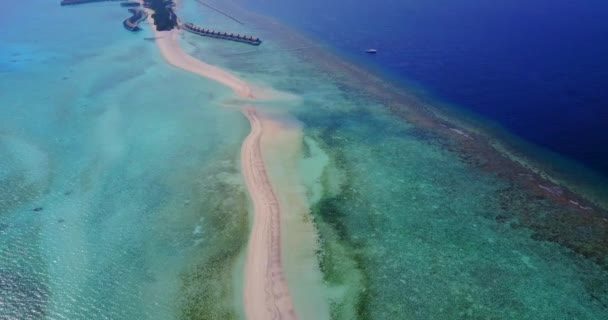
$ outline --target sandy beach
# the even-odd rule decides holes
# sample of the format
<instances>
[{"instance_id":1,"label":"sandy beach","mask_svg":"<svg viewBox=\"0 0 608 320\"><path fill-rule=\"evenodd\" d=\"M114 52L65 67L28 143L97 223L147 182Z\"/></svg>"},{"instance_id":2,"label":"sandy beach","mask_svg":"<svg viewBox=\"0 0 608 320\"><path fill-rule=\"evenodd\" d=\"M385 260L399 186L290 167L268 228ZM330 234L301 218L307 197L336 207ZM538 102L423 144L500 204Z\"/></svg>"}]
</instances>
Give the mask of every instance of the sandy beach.
<instances>
[{"instance_id":1,"label":"sandy beach","mask_svg":"<svg viewBox=\"0 0 608 320\"><path fill-rule=\"evenodd\" d=\"M165 60L172 65L179 68L219 82L232 89L236 94L242 98L255 98L251 88L247 83L217 67L205 63L183 52L177 43L177 38L178 31L175 29L170 31L155 31L156 35L156 42Z\"/></svg>"},{"instance_id":2,"label":"sandy beach","mask_svg":"<svg viewBox=\"0 0 608 320\"><path fill-rule=\"evenodd\" d=\"M247 319L297 319L283 270L281 255L281 209L277 197L266 172L260 144L264 131L254 106L247 106L242 111L249 121L251 126L251 131L243 143L241 151L241 162L242 174L252 201L254 211L253 225L249 239L245 269L244 290L243 296L245 304L244 308ZM240 98L251 99L261 96L267 96L272 90L261 90L261 94L256 94L248 83L217 67L205 63L185 53L179 46L177 40L178 30L174 29L170 31L154 31L157 44L163 56L168 63L176 67L216 81L225 85L233 90ZM149 15L150 24L155 25L150 15Z\"/></svg>"}]
</instances>

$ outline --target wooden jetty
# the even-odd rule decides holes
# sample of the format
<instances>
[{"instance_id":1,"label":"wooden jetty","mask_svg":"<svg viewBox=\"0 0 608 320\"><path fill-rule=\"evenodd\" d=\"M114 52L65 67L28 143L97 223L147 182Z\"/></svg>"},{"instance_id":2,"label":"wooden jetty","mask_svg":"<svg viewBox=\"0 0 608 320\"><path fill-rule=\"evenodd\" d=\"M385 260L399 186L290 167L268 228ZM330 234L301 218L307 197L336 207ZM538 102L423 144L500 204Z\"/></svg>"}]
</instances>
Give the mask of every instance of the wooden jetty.
<instances>
[{"instance_id":1,"label":"wooden jetty","mask_svg":"<svg viewBox=\"0 0 608 320\"><path fill-rule=\"evenodd\" d=\"M123 25L127 30L135 32L141 30L138 25L142 21L146 19L148 15L143 9L138 8L134 9L133 8L128 10L128 11L132 13L131 17L123 21Z\"/></svg>"},{"instance_id":2,"label":"wooden jetty","mask_svg":"<svg viewBox=\"0 0 608 320\"><path fill-rule=\"evenodd\" d=\"M133 1L130 1L126 2L122 2L119 4L123 7L139 7L141 4L138 2Z\"/></svg>"},{"instance_id":3,"label":"wooden jetty","mask_svg":"<svg viewBox=\"0 0 608 320\"><path fill-rule=\"evenodd\" d=\"M62 0L60 3L61 6L72 5L84 4L88 3L101 2L111 1L112 2L122 2L127 0Z\"/></svg>"},{"instance_id":4,"label":"wooden jetty","mask_svg":"<svg viewBox=\"0 0 608 320\"><path fill-rule=\"evenodd\" d=\"M184 23L181 27L185 30L198 35L215 38L228 40L255 45L259 45L263 42L259 38L251 36L218 31L202 28L195 25L191 23Z\"/></svg>"}]
</instances>

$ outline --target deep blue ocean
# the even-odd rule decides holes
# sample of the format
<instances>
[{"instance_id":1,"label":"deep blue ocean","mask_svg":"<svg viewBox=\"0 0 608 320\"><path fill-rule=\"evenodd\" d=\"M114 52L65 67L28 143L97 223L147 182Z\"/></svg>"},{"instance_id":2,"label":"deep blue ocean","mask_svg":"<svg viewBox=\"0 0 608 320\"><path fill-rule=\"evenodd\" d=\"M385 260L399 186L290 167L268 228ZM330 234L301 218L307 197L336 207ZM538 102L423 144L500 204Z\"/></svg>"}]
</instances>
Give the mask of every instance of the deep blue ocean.
<instances>
[{"instance_id":1,"label":"deep blue ocean","mask_svg":"<svg viewBox=\"0 0 608 320\"><path fill-rule=\"evenodd\" d=\"M270 15L335 47L337 51L356 56L403 80L417 84L436 99L490 119L520 138L575 160L608 176L608 29L608 0L378 0L372 1L350 0L241 0L251 9ZM367 56L363 51L368 48L378 48L377 56Z\"/></svg>"}]
</instances>

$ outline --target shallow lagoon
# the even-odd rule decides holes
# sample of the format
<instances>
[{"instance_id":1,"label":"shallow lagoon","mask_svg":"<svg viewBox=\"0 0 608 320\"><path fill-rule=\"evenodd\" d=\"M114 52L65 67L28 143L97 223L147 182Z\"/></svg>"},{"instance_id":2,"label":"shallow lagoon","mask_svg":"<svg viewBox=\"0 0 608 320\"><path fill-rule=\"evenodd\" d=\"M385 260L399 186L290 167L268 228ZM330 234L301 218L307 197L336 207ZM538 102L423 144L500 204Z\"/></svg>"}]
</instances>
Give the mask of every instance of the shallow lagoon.
<instances>
[{"instance_id":1,"label":"shallow lagoon","mask_svg":"<svg viewBox=\"0 0 608 320\"><path fill-rule=\"evenodd\" d=\"M2 32L2 41L8 43L2 62L2 90L1 127L0 273L6 316L31 318L110 319L157 318L220 319L241 318L240 265L248 230L247 200L237 162L241 142L249 130L240 112L225 106L232 93L219 85L166 66L153 43L142 39L151 35L148 29L136 35L125 32L119 24L129 14L116 5L96 4L60 10L58 5L36 0L37 11L13 10L11 19L34 21L19 34ZM250 80L296 94L301 98L288 103L259 106L300 126L304 135L300 158L294 165L306 188L312 215L318 234L317 255L325 289L314 294L324 300L333 319L473 319L604 319L608 302L608 277L602 265L552 241L539 241L522 212L549 220L567 214L574 209L560 206L548 197L539 197L522 186L471 163L456 150L454 141L422 125L419 117L397 117L384 100L347 84L349 73L340 73L305 54L277 49L289 42L274 37L257 19L256 31L266 42L257 49L183 34L182 45L197 58L226 68ZM242 32L251 30L255 24L238 25L187 0L179 11L183 19ZM299 315L310 315L309 299L289 261L298 248L284 247L288 279ZM576 230L584 240L604 239L606 228ZM70 27L86 21L87 32Z\"/></svg>"}]
</instances>

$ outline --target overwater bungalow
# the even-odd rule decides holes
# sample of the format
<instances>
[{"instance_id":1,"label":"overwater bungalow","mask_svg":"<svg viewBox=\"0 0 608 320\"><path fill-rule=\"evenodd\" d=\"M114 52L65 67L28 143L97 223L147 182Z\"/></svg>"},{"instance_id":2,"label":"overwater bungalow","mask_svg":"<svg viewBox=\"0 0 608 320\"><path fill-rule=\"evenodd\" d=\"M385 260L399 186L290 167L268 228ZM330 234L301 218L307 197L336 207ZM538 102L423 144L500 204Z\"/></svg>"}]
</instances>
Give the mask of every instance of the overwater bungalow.
<instances>
[{"instance_id":1,"label":"overwater bungalow","mask_svg":"<svg viewBox=\"0 0 608 320\"><path fill-rule=\"evenodd\" d=\"M131 1L127 2L123 2L119 4L123 7L139 7L141 4L138 2Z\"/></svg>"},{"instance_id":2,"label":"overwater bungalow","mask_svg":"<svg viewBox=\"0 0 608 320\"><path fill-rule=\"evenodd\" d=\"M62 0L60 3L61 6L72 5L84 4L89 3L100 2L111 1L118 2L127 1L125 0Z\"/></svg>"},{"instance_id":3,"label":"overwater bungalow","mask_svg":"<svg viewBox=\"0 0 608 320\"><path fill-rule=\"evenodd\" d=\"M196 26L191 23L184 23L182 26L184 30L194 33L198 35L205 36L222 39L230 40L254 45L258 45L262 42L259 38L255 38L252 36L242 35L233 33L223 32L203 28Z\"/></svg>"}]
</instances>

